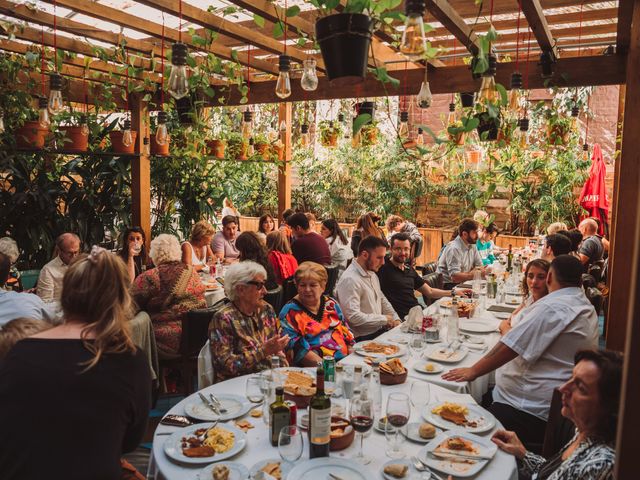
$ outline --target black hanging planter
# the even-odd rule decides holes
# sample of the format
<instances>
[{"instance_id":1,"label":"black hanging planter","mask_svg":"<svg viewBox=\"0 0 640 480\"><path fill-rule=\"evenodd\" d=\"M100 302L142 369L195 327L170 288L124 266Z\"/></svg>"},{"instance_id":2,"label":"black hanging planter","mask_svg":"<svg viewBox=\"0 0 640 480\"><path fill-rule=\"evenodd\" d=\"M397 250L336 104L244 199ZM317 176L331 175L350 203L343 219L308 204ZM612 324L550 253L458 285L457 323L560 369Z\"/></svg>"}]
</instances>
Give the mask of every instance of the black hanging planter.
<instances>
[{"instance_id":1,"label":"black hanging planter","mask_svg":"<svg viewBox=\"0 0 640 480\"><path fill-rule=\"evenodd\" d=\"M176 109L178 113L179 119L180 124L185 125L189 125L193 124L193 119L192 115L193 111L193 105L190 96L187 96L176 100Z\"/></svg>"},{"instance_id":2,"label":"black hanging planter","mask_svg":"<svg viewBox=\"0 0 640 480\"><path fill-rule=\"evenodd\" d=\"M316 23L316 37L323 57L326 73L332 86L340 86L351 85L363 82L367 72L367 62L374 21L369 16L362 14L352 14L340 13L321 18Z\"/></svg>"},{"instance_id":3,"label":"black hanging planter","mask_svg":"<svg viewBox=\"0 0 640 480\"><path fill-rule=\"evenodd\" d=\"M477 129L478 134L481 141L495 141L498 139L498 135L501 121L499 117L491 117L488 112L484 111L475 115L479 122Z\"/></svg>"},{"instance_id":4,"label":"black hanging planter","mask_svg":"<svg viewBox=\"0 0 640 480\"><path fill-rule=\"evenodd\" d=\"M374 120L375 106L375 102L364 101L366 102L361 102L356 104L355 108L358 116L362 114L369 114L372 120L366 123L370 123Z\"/></svg>"},{"instance_id":5,"label":"black hanging planter","mask_svg":"<svg viewBox=\"0 0 640 480\"><path fill-rule=\"evenodd\" d=\"M460 96L462 107L466 108L473 107L474 105L474 92L462 92L461 91Z\"/></svg>"}]
</instances>

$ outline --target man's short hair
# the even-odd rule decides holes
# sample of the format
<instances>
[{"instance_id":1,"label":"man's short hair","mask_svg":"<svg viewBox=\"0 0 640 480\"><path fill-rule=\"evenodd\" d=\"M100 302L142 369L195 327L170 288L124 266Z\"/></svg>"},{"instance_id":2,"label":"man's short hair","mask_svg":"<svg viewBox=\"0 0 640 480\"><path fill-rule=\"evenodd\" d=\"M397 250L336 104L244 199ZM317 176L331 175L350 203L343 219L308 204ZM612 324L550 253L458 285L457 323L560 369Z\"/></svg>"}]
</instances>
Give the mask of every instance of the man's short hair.
<instances>
[{"instance_id":1,"label":"man's short hair","mask_svg":"<svg viewBox=\"0 0 640 480\"><path fill-rule=\"evenodd\" d=\"M293 229L300 226L304 230L308 230L310 227L309 219L307 217L304 213L296 213L292 215L287 219L287 225Z\"/></svg>"},{"instance_id":2,"label":"man's short hair","mask_svg":"<svg viewBox=\"0 0 640 480\"><path fill-rule=\"evenodd\" d=\"M560 234L554 234L546 236L546 246L551 248L554 256L557 257L560 255L570 254L571 250L571 240L567 236Z\"/></svg>"},{"instance_id":3,"label":"man's short hair","mask_svg":"<svg viewBox=\"0 0 640 480\"><path fill-rule=\"evenodd\" d=\"M237 217L232 215L227 215L223 217L222 222L223 227L225 227L230 224L234 222L237 226L238 221Z\"/></svg>"},{"instance_id":4,"label":"man's short hair","mask_svg":"<svg viewBox=\"0 0 640 480\"><path fill-rule=\"evenodd\" d=\"M579 246L583 239L583 236L581 232L577 229L572 229L567 232L566 236L570 239L572 246L572 251L577 251Z\"/></svg>"},{"instance_id":5,"label":"man's short hair","mask_svg":"<svg viewBox=\"0 0 640 480\"><path fill-rule=\"evenodd\" d=\"M410 236L406 233L396 233L391 237L390 242L390 246L393 247L394 242L397 241L409 241L410 243Z\"/></svg>"},{"instance_id":6,"label":"man's short hair","mask_svg":"<svg viewBox=\"0 0 640 480\"><path fill-rule=\"evenodd\" d=\"M367 236L359 243L358 250L358 255L360 255L365 251L370 253L377 248L382 247L387 247L386 242L382 238L374 236Z\"/></svg>"},{"instance_id":7,"label":"man's short hair","mask_svg":"<svg viewBox=\"0 0 640 480\"><path fill-rule=\"evenodd\" d=\"M467 232L468 233L475 230L478 230L479 226L478 222L472 219L468 218L464 219L463 219L458 228L458 234L461 236L463 232Z\"/></svg>"},{"instance_id":8,"label":"man's short hair","mask_svg":"<svg viewBox=\"0 0 640 480\"><path fill-rule=\"evenodd\" d=\"M289 217L295 213L295 212L293 209L289 208L290 209L286 209L282 214L282 217L285 222L286 222Z\"/></svg>"},{"instance_id":9,"label":"man's short hair","mask_svg":"<svg viewBox=\"0 0 640 480\"><path fill-rule=\"evenodd\" d=\"M565 254L563 254L556 257L551 263L550 267L555 277L556 281L564 287L580 287L584 270L582 263L574 256Z\"/></svg>"},{"instance_id":10,"label":"man's short hair","mask_svg":"<svg viewBox=\"0 0 640 480\"><path fill-rule=\"evenodd\" d=\"M11 263L9 256L2 253L0 253L0 286L4 285L8 279L10 271Z\"/></svg>"}]
</instances>

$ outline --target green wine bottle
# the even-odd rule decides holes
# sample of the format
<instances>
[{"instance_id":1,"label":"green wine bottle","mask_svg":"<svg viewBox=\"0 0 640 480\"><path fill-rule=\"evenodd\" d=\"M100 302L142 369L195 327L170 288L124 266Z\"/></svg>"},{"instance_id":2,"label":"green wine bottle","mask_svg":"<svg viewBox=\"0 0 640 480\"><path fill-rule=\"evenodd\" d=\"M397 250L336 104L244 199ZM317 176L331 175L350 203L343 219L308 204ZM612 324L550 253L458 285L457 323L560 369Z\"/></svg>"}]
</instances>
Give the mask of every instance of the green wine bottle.
<instances>
[{"instance_id":1,"label":"green wine bottle","mask_svg":"<svg viewBox=\"0 0 640 480\"><path fill-rule=\"evenodd\" d=\"M513 261L513 257L512 246L510 243L508 247L507 260L507 270L508 272L512 272Z\"/></svg>"},{"instance_id":2,"label":"green wine bottle","mask_svg":"<svg viewBox=\"0 0 640 480\"><path fill-rule=\"evenodd\" d=\"M310 401L309 408L309 429L308 429L310 449L310 458L323 457L328 457L330 448L331 418L331 404L330 397L324 393L324 370L321 363L317 367L316 392Z\"/></svg>"},{"instance_id":3,"label":"green wine bottle","mask_svg":"<svg viewBox=\"0 0 640 480\"><path fill-rule=\"evenodd\" d=\"M274 402L270 404L269 413L269 421L271 441L272 446L278 446L278 441L280 432L283 427L289 426L291 416L289 407L284 400L284 388L280 386L276 388L276 397Z\"/></svg>"}]
</instances>

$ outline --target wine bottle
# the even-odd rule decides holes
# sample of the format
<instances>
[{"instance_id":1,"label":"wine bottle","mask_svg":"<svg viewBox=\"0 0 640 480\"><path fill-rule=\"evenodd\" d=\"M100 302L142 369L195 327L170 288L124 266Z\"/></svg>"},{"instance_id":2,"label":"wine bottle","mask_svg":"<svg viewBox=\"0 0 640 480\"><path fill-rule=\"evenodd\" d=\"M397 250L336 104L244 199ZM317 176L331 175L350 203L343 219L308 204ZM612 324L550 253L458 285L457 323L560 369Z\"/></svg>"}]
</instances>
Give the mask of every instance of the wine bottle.
<instances>
[{"instance_id":1,"label":"wine bottle","mask_svg":"<svg viewBox=\"0 0 640 480\"><path fill-rule=\"evenodd\" d=\"M309 406L309 430L310 458L323 457L328 457L330 448L331 410L331 404L330 397L325 394L324 387L324 370L320 364L317 369L316 388L316 394L311 398Z\"/></svg>"},{"instance_id":2,"label":"wine bottle","mask_svg":"<svg viewBox=\"0 0 640 480\"><path fill-rule=\"evenodd\" d=\"M507 271L510 272L512 271L513 257L512 246L510 243L508 247L507 262Z\"/></svg>"},{"instance_id":3,"label":"wine bottle","mask_svg":"<svg viewBox=\"0 0 640 480\"><path fill-rule=\"evenodd\" d=\"M272 446L278 446L278 441L280 432L283 427L289 426L291 416L289 407L284 400L284 388L280 386L276 388L276 397L274 402L270 404L269 413L269 421L271 442Z\"/></svg>"}]
</instances>

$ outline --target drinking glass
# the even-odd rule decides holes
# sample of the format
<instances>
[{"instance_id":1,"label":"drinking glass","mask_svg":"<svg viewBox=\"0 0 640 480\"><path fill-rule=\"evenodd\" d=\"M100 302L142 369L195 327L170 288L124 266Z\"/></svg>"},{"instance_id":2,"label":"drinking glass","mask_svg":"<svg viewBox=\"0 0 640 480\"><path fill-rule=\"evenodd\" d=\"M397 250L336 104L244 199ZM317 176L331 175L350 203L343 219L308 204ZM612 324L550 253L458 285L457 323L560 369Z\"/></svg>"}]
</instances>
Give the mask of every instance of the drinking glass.
<instances>
[{"instance_id":1,"label":"drinking glass","mask_svg":"<svg viewBox=\"0 0 640 480\"><path fill-rule=\"evenodd\" d=\"M266 370L259 374L260 380L260 388L262 392L264 401L263 408L263 420L267 425L269 421L269 409L270 405L275 399L275 387L273 379L273 372L270 370Z\"/></svg>"},{"instance_id":2,"label":"drinking glass","mask_svg":"<svg viewBox=\"0 0 640 480\"><path fill-rule=\"evenodd\" d=\"M425 347L425 338L423 333L416 333L411 335L409 341L409 348L414 355L420 357Z\"/></svg>"},{"instance_id":3,"label":"drinking glass","mask_svg":"<svg viewBox=\"0 0 640 480\"><path fill-rule=\"evenodd\" d=\"M387 418L387 423L395 427L395 434L391 448L386 451L387 455L392 458L402 458L406 455L401 449L401 438L399 430L408 423L411 410L409 395L403 393L395 392L389 395L387 402L386 414Z\"/></svg>"},{"instance_id":4,"label":"drinking glass","mask_svg":"<svg viewBox=\"0 0 640 480\"><path fill-rule=\"evenodd\" d=\"M429 403L430 399L430 387L428 382L422 381L413 381L410 388L410 397L411 403L414 408L420 408L425 405Z\"/></svg>"},{"instance_id":5,"label":"drinking glass","mask_svg":"<svg viewBox=\"0 0 640 480\"><path fill-rule=\"evenodd\" d=\"M350 416L351 423L353 428L360 436L360 446L359 451L352 459L361 464L367 464L371 462L371 457L365 455L363 449L363 445L365 433L369 431L373 425L374 418L373 413L373 404L372 399L367 396L365 391L360 395L356 396L351 403Z\"/></svg>"},{"instance_id":6,"label":"drinking glass","mask_svg":"<svg viewBox=\"0 0 640 480\"><path fill-rule=\"evenodd\" d=\"M258 375L253 375L247 378L245 388L245 394L249 401L253 403L261 403L264 398L264 393L262 387L262 378Z\"/></svg>"},{"instance_id":7,"label":"drinking glass","mask_svg":"<svg viewBox=\"0 0 640 480\"><path fill-rule=\"evenodd\" d=\"M278 451L281 458L288 463L293 463L301 457L304 449L304 444L303 437L299 428L293 424L282 428L279 434L278 443Z\"/></svg>"},{"instance_id":8,"label":"drinking glass","mask_svg":"<svg viewBox=\"0 0 640 480\"><path fill-rule=\"evenodd\" d=\"M342 389L346 404L345 408L348 410L349 402L353 395L355 387L355 381L353 371L345 370L344 375L342 379Z\"/></svg>"}]
</instances>

